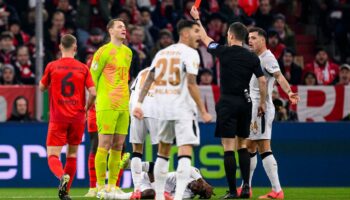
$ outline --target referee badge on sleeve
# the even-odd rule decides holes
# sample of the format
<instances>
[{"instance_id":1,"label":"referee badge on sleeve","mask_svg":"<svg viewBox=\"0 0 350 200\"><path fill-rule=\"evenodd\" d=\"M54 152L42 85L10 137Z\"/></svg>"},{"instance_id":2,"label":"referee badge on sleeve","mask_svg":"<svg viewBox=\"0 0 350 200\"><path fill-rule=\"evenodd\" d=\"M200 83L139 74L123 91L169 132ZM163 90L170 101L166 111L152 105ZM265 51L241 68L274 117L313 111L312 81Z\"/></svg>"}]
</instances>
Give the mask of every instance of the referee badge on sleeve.
<instances>
[{"instance_id":1,"label":"referee badge on sleeve","mask_svg":"<svg viewBox=\"0 0 350 200\"><path fill-rule=\"evenodd\" d=\"M213 42L209 44L208 48L211 49L216 49L217 48L219 44L214 42Z\"/></svg>"}]
</instances>

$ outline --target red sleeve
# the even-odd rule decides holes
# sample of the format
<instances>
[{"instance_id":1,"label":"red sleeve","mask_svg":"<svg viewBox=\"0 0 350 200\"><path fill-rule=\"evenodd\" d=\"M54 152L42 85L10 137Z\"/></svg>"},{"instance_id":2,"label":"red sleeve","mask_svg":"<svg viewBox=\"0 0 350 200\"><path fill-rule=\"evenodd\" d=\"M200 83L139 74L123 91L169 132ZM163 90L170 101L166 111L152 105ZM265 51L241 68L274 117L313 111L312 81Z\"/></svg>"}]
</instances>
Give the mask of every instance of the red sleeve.
<instances>
[{"instance_id":1,"label":"red sleeve","mask_svg":"<svg viewBox=\"0 0 350 200\"><path fill-rule=\"evenodd\" d=\"M87 88L94 87L94 82L93 82L91 74L89 69L86 67L87 71L87 73L85 81L85 87Z\"/></svg>"},{"instance_id":2,"label":"red sleeve","mask_svg":"<svg viewBox=\"0 0 350 200\"><path fill-rule=\"evenodd\" d=\"M339 73L339 65L338 65L334 63L332 63L332 66L338 76Z\"/></svg>"},{"instance_id":3,"label":"red sleeve","mask_svg":"<svg viewBox=\"0 0 350 200\"><path fill-rule=\"evenodd\" d=\"M41 83L46 87L48 87L50 83L50 78L51 68L51 64L49 63L46 67L45 72L44 70L44 74L41 80Z\"/></svg>"}]
</instances>

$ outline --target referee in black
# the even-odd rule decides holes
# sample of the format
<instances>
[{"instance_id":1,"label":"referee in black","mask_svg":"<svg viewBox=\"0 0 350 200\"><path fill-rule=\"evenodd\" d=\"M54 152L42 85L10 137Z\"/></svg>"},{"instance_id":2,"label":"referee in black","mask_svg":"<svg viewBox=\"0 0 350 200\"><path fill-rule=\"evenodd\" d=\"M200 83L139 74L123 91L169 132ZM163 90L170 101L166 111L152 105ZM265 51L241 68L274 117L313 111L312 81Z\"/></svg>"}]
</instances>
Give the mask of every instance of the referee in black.
<instances>
[{"instance_id":1,"label":"referee in black","mask_svg":"<svg viewBox=\"0 0 350 200\"><path fill-rule=\"evenodd\" d=\"M208 52L218 57L220 61L220 79L221 83L220 92L220 99L216 106L217 118L215 136L221 138L222 143L224 150L224 163L226 175L229 186L229 191L222 199L249 198L250 194L249 182L250 164L250 156L247 150L246 139L249 135L250 131L252 104L249 94L249 84L253 74L259 79L260 97L259 115L263 115L266 108L265 102L266 96L266 81L260 65L260 61L258 57L247 49L242 46L248 34L247 28L242 24L237 22L230 25L227 35L228 46L221 45L213 41L207 34L200 22L198 10L192 6L191 15L201 27L201 39L208 48ZM239 164L243 181L243 186L239 197L236 190L236 171L237 167L234 152L234 148L236 143L235 138L237 135L237 146L239 158Z\"/></svg>"}]
</instances>

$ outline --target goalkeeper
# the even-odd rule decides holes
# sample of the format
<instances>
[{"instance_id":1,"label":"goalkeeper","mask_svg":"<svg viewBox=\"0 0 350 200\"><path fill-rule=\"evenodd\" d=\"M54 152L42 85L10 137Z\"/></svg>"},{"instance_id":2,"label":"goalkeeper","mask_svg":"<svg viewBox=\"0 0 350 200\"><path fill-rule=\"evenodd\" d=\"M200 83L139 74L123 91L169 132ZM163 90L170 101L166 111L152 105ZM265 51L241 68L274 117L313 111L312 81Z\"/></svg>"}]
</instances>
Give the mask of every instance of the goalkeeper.
<instances>
[{"instance_id":1,"label":"goalkeeper","mask_svg":"<svg viewBox=\"0 0 350 200\"><path fill-rule=\"evenodd\" d=\"M191 176L189 180L188 184L183 196L183 199L194 199L197 195L201 199L210 199L212 195L216 195L213 192L213 187L206 182L202 177L198 169L194 167L191 167ZM142 176L140 187L141 195L141 199L154 199L155 195L153 170L154 164L153 162L143 162L142 167L143 173L142 171L141 178ZM166 199L172 199L175 193L176 183L176 172L169 172L166 178L165 191L165 195ZM107 199L130 199L132 192L128 193L120 194L115 193L113 194L109 193L105 193L104 198Z\"/></svg>"},{"instance_id":2,"label":"goalkeeper","mask_svg":"<svg viewBox=\"0 0 350 200\"><path fill-rule=\"evenodd\" d=\"M123 193L120 188L115 186L118 178L118 174L120 170L119 164L121 160L121 153L126 136L128 132L129 120L129 112L128 108L129 102L129 89L128 85L129 75L129 70L132 58L132 51L122 43L126 37L126 28L124 22L120 19L112 19L107 25L107 30L110 37L110 42L100 48L94 55L90 70L94 82L96 86L97 95L96 102L96 113L98 132L98 146L95 158L95 168L98 187L97 197L99 197L99 193L109 192L112 193ZM108 177L108 189L105 188L105 184L107 165L109 170Z\"/></svg>"}]
</instances>

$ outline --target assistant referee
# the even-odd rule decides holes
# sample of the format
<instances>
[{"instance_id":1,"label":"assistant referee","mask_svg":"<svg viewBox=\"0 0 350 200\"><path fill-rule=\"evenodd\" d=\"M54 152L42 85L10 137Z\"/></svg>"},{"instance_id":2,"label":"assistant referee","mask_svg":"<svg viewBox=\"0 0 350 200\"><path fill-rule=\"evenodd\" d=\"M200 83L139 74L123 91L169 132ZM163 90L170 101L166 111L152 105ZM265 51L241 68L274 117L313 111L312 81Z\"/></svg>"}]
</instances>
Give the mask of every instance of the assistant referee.
<instances>
[{"instance_id":1,"label":"assistant referee","mask_svg":"<svg viewBox=\"0 0 350 200\"><path fill-rule=\"evenodd\" d=\"M220 62L220 77L221 81L220 94L220 99L216 106L217 118L215 136L221 138L222 143L224 150L224 163L226 175L229 186L229 192L223 197L224 199L241 198L249 198L249 190L250 156L247 150L246 139L249 135L250 131L252 104L249 94L249 83L253 74L259 79L260 98L259 115L263 114L266 107L265 103L266 95L266 81L258 57L247 49L242 46L248 33L247 28L242 24L237 22L230 25L227 35L228 46L221 45L215 42L209 37L200 22L198 10L192 6L191 15L201 26L201 39L208 48L208 52L218 57ZM239 197L236 190L236 171L237 167L234 153L235 141L237 135L237 146L239 158L239 164L243 180L243 186Z\"/></svg>"}]
</instances>

